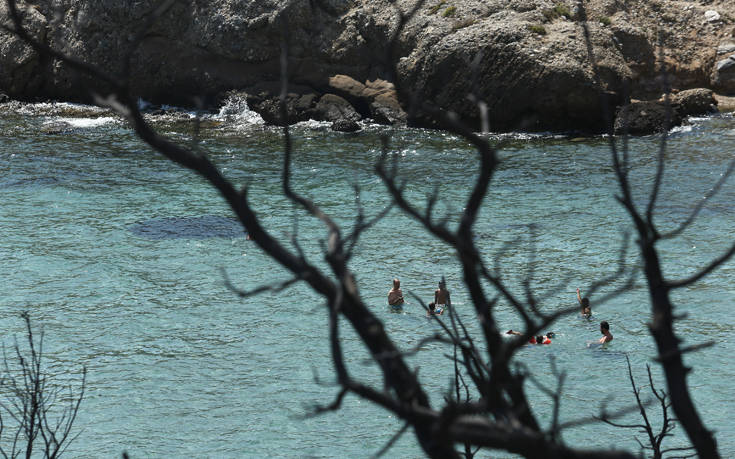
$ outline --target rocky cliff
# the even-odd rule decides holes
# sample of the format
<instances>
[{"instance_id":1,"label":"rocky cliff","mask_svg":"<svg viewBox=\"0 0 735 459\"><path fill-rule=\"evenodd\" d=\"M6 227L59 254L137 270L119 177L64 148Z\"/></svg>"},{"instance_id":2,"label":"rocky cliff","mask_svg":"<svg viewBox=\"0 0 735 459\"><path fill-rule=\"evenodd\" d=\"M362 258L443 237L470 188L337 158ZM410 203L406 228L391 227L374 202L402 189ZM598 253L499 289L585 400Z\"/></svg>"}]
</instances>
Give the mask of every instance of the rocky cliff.
<instances>
[{"instance_id":1,"label":"rocky cliff","mask_svg":"<svg viewBox=\"0 0 735 459\"><path fill-rule=\"evenodd\" d=\"M370 117L384 123L405 122L407 115L400 109L416 101L428 102L453 111L476 128L484 125L493 130L569 129L598 130L603 127L603 106L613 107L629 99L657 99L668 83L674 91L700 87L735 93L735 1L608 0L566 1L534 0L430 0L423 3L401 30L393 50L387 47L399 24L399 11L411 12L416 0L180 0L152 21L161 2L150 0L42 0L22 4L25 25L40 41L119 76L129 73L132 91L149 102L215 106L229 90L245 92L252 107L271 122L281 122L274 99L278 89L283 38L287 38L290 87L288 123L308 117L338 121ZM57 62L44 60L10 33L0 31L0 91L16 99L90 100L90 89L104 93L104 88ZM430 124L422 109L408 111L409 123ZM7 7L2 3L0 17L7 26Z\"/></svg>"}]
</instances>

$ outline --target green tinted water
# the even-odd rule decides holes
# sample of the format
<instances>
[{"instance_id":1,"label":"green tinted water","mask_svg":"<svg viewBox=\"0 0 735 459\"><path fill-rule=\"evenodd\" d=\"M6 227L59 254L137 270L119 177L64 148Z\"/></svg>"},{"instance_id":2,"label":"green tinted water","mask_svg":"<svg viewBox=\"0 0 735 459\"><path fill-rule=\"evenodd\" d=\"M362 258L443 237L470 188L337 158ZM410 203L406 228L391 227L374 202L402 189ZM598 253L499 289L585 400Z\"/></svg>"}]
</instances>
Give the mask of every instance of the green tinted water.
<instances>
[{"instance_id":1,"label":"green tinted water","mask_svg":"<svg viewBox=\"0 0 735 459\"><path fill-rule=\"evenodd\" d=\"M112 457L126 450L134 457L194 456L225 457L367 457L377 452L403 424L392 415L350 395L337 413L304 418L314 404L328 404L339 390L333 384L323 301L302 285L242 301L224 286L222 268L238 288L248 289L289 279L287 274L244 238L221 199L203 180L151 152L121 124L102 112L65 117L46 108L40 114L34 109L4 114L0 121L0 258L2 339L7 347L23 331L18 312L28 309L35 323L44 327L47 365L60 378L76 378L82 365L89 367L88 390L76 425L83 432L68 450L71 457ZM477 241L492 267L498 259L504 277L519 295L533 244L537 254L533 284L547 310L576 304L575 291L615 271L623 232L631 226L614 197L617 191L604 139L584 141L519 136L509 140L476 229ZM592 298L594 321L566 317L553 327L558 336L551 347L522 349L517 357L544 382L553 383L549 360L552 355L567 373L562 409L564 421L594 415L606 399L612 409L632 402L624 355L628 352L640 384L656 350L645 326L650 314L647 295L641 281L635 289L602 306ZM401 348L408 349L436 330L413 299L402 314L391 314L384 302L392 277L401 277L403 289L429 301L439 277L445 276L457 309L469 323L474 316L452 251L427 235L419 226L395 210L361 238L352 264L363 296ZM320 243L327 233L318 223L295 211L280 191L281 139L278 133L242 117L216 118L202 130L203 147L234 182L249 185L251 200L267 228L287 243L294 231L310 259L321 266ZM735 429L729 419L734 375L731 307L734 297L732 262L693 287L677 293L678 312L690 314L676 328L689 344L715 339L719 344L686 358L696 368L689 380L705 425L716 431L723 456L735 455ZM294 185L349 228L356 208L352 185L359 185L366 213L376 216L390 201L372 168L380 152L380 127L370 127L356 135L335 134L318 125L296 127ZM672 134L659 220L664 227L682 220L726 168L735 150L735 121L728 117L701 120ZM438 208L453 225L476 175L477 157L465 143L444 134L420 130L395 131L391 146L409 195L423 203L436 185L442 193ZM664 246L665 272L671 278L684 277L730 246L735 215L735 188L730 184L708 204L697 223L679 239ZM431 343L411 360L438 407L454 373L443 346ZM632 432L592 423L566 432L565 441L587 447L619 446L637 451ZM658 147L655 137L631 141L631 160L638 201L645 202ZM352 372L367 381L380 381L376 368L365 363L369 354L345 325L342 332ZM587 349L586 343L599 338L598 320L608 320L616 339L607 350ZM390 450L388 457L422 456L410 432ZM193 132L187 122L159 121L160 129L185 141ZM531 387L536 412L548 422L551 402ZM521 321L501 302L497 314L503 327L518 328ZM63 132L48 128L62 119L74 128ZM679 429L668 446L685 445ZM664 387L659 368L654 365L655 383ZM625 264L637 264L635 251Z\"/></svg>"}]
</instances>

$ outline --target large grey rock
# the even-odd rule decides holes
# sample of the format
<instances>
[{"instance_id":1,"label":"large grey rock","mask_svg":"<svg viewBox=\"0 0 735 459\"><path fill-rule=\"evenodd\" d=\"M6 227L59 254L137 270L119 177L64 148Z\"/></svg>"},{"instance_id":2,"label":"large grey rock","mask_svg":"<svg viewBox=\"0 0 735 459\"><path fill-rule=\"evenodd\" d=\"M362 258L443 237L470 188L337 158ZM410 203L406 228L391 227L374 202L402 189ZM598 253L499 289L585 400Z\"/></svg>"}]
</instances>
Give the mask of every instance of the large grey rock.
<instances>
[{"instance_id":1,"label":"large grey rock","mask_svg":"<svg viewBox=\"0 0 735 459\"><path fill-rule=\"evenodd\" d=\"M0 28L0 92L5 92L10 97L17 97L38 92L42 82L39 56L32 47L26 44L16 37ZM47 22L45 17L35 8L29 8L22 13L25 26L32 37L41 42L46 41L46 30ZM12 28L8 16L7 5L4 0L0 5L0 23Z\"/></svg>"},{"instance_id":2,"label":"large grey rock","mask_svg":"<svg viewBox=\"0 0 735 459\"><path fill-rule=\"evenodd\" d=\"M713 91L706 88L697 88L694 89L682 91L672 96L671 102L681 117L711 113L716 110L717 102L714 97Z\"/></svg>"},{"instance_id":3,"label":"large grey rock","mask_svg":"<svg viewBox=\"0 0 735 459\"><path fill-rule=\"evenodd\" d=\"M248 89L245 95L249 107L260 115L266 123L277 125L291 124L317 117L316 104L318 97L310 87L295 85L289 86L285 99L285 120L283 113L280 97L281 85L275 82L255 85ZM233 93L228 91L227 96Z\"/></svg>"},{"instance_id":4,"label":"large grey rock","mask_svg":"<svg viewBox=\"0 0 735 459\"><path fill-rule=\"evenodd\" d=\"M362 118L347 100L339 96L332 94L324 94L319 100L315 108L315 112L319 120L334 122L342 120L358 121Z\"/></svg>"},{"instance_id":5,"label":"large grey rock","mask_svg":"<svg viewBox=\"0 0 735 459\"><path fill-rule=\"evenodd\" d=\"M712 83L714 87L723 92L735 92L735 53L725 58L719 60L715 63L712 75Z\"/></svg>"},{"instance_id":6,"label":"large grey rock","mask_svg":"<svg viewBox=\"0 0 735 459\"><path fill-rule=\"evenodd\" d=\"M667 102L666 98L653 101L636 101L619 108L616 114L614 129L617 134L645 135L663 131L679 125L687 116L700 115L713 112L717 104L712 90L704 88L698 88L679 92L671 96Z\"/></svg>"},{"instance_id":7,"label":"large grey rock","mask_svg":"<svg viewBox=\"0 0 735 459\"><path fill-rule=\"evenodd\" d=\"M569 41L568 36L575 27L565 23L548 25L549 34L541 38L527 29L519 18L514 21L502 22L491 21L462 29L450 35L441 36L430 49L418 48L402 61L399 70L404 79L400 82L399 91L404 101L430 101L454 112L477 128L481 118L480 108L472 99L483 102L486 106L491 130L564 129L574 127L585 129L602 129L603 111L603 95L608 91L619 92L623 83L629 76L622 56L615 50L599 60L601 83L596 80L583 41ZM423 122L423 113L419 110L414 117L419 124ZM595 29L598 33L609 33Z\"/></svg>"},{"instance_id":8,"label":"large grey rock","mask_svg":"<svg viewBox=\"0 0 735 459\"><path fill-rule=\"evenodd\" d=\"M681 123L681 118L675 108L671 105L667 105L658 101L638 101L621 107L616 114L614 130L618 134L644 135L661 132Z\"/></svg>"},{"instance_id":9,"label":"large grey rock","mask_svg":"<svg viewBox=\"0 0 735 459\"><path fill-rule=\"evenodd\" d=\"M558 3L550 0L453 0L435 8L440 2L427 2L405 26L393 50L386 46L397 25L398 11L410 11L416 0L191 0L179 2L143 30L148 13L160 3L155 0L37 0L26 14L28 27L46 44L99 67L117 77L124 77L126 56L130 56L130 90L150 102L190 105L203 100L213 104L224 90L241 89L251 95L254 107L268 122L278 122L277 91L263 92L250 89L264 82L279 82L281 50L285 33L288 44L288 72L291 83L309 88L309 93L296 91L288 97L288 123L312 113L317 98L326 93L336 93L350 102L360 114L388 123L400 123L406 116L402 109L409 107L413 123L428 124L427 111L412 101L428 102L456 113L460 118L478 128L482 117L478 102L485 104L491 129L601 129L604 106L621 102L627 85L635 98L658 96L661 87L653 57L657 44L655 31L664 25L670 82L679 89L713 84L726 90L733 83L726 65L713 76L712 67L721 35L716 25L702 22L706 10L716 10L723 18L735 16L735 3L715 0L708 6L689 4L683 9L672 2L639 2L634 9L612 0L588 0L582 4L567 4L570 14L553 13ZM59 62L39 60L32 50L0 31L0 90L15 98L47 97L68 100L89 100L91 91L104 94L104 85L84 77ZM356 98L330 88L330 76L345 75L367 87L369 81L386 80L396 84L395 93L383 92ZM589 56L580 21L587 16L592 52ZM4 2L0 2L0 17L5 17ZM592 55L599 73L593 74Z\"/></svg>"},{"instance_id":10,"label":"large grey rock","mask_svg":"<svg viewBox=\"0 0 735 459\"><path fill-rule=\"evenodd\" d=\"M379 79L371 80L361 83L346 75L336 75L329 78L329 91L348 100L358 112L365 117L369 117L379 123L392 125L405 123L407 116L400 105L394 85L386 80Z\"/></svg>"}]
</instances>

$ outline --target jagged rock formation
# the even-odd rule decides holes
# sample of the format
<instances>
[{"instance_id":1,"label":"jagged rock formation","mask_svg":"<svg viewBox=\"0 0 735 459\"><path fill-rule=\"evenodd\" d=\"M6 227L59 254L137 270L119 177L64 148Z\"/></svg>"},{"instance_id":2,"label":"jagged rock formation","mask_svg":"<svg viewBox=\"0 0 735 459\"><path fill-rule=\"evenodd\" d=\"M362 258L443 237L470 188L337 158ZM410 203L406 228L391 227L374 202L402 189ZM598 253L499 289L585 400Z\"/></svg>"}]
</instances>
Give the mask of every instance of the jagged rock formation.
<instances>
[{"instance_id":1,"label":"jagged rock formation","mask_svg":"<svg viewBox=\"0 0 735 459\"><path fill-rule=\"evenodd\" d=\"M287 98L287 123L309 118L354 121L365 116L384 123L431 124L425 110L413 102L429 103L456 112L458 116L478 129L483 124L494 130L572 129L597 130L604 128L604 108L612 109L629 99L658 99L667 83L676 91L705 86L721 92L735 91L735 3L731 1L591 0L583 2L538 0L429 0L419 8L398 37L392 55L387 45L399 22L396 7L408 13L415 0L225 0L191 0L177 3L152 23L146 19L159 3L152 0L38 0L24 10L25 25L41 41L119 76L129 67L132 92L154 103L215 106L226 91L237 90L247 93L249 104L269 122L282 123L278 101L282 37L287 37L289 79L293 83ZM104 88L58 63L45 61L7 32L0 32L0 92L18 99L48 98L89 101L91 88L104 93ZM0 19L7 25L6 5L1 2ZM665 63L667 82L660 76ZM585 33L592 47L588 51Z\"/></svg>"},{"instance_id":2,"label":"jagged rock formation","mask_svg":"<svg viewBox=\"0 0 735 459\"><path fill-rule=\"evenodd\" d=\"M643 135L663 131L671 127L680 125L685 117L689 115L712 113L716 110L717 103L711 90L701 88L682 91L670 97L649 101L634 101L619 108L616 113L614 127L615 132L621 134Z\"/></svg>"}]
</instances>

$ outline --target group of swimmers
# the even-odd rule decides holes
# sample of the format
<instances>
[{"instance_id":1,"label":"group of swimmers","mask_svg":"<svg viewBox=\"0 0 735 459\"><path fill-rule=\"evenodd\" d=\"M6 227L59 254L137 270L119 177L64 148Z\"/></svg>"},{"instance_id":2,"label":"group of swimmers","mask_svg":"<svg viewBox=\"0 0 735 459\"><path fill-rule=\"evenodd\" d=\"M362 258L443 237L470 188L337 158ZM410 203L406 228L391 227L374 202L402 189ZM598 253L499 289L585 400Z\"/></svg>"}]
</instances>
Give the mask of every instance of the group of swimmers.
<instances>
[{"instance_id":1,"label":"group of swimmers","mask_svg":"<svg viewBox=\"0 0 735 459\"><path fill-rule=\"evenodd\" d=\"M577 297L578 301L581 308L581 315L586 318L591 318L591 311L589 299L586 297L582 297L581 293L579 288L576 289ZM609 342L613 340L613 336L610 331L610 327L608 321L600 321L600 331L603 336L598 340L599 344L604 344Z\"/></svg>"},{"instance_id":2,"label":"group of swimmers","mask_svg":"<svg viewBox=\"0 0 735 459\"><path fill-rule=\"evenodd\" d=\"M446 287L445 282L442 278L434 294L434 301L428 304L427 316L442 315L448 306L451 306L450 294ZM400 311L405 303L404 297L400 287L400 280L397 278L393 278L393 286L388 293L388 303L393 311ZM579 288L576 288L577 299L581 309L581 315L586 318L591 318L591 310L589 298L582 296ZM610 331L610 327L608 321L602 321L600 324L600 331L603 336L598 341L599 344L604 344L613 340L613 336ZM547 332L546 334L531 337L528 344L551 344L551 339L555 336L555 332ZM506 332L507 335L522 335L523 333L511 329Z\"/></svg>"},{"instance_id":3,"label":"group of swimmers","mask_svg":"<svg viewBox=\"0 0 735 459\"><path fill-rule=\"evenodd\" d=\"M591 310L589 298L581 296L580 288L576 288L577 299L581 309L580 315L589 319L591 316ZM610 331L610 327L608 321L602 321L600 324L600 331L603 336L597 341L601 345L607 343L613 340L613 336ZM529 344L551 344L551 339L555 336L554 332L547 332L546 334L537 336L532 336L529 341ZM506 332L507 335L522 335L523 333L511 329Z\"/></svg>"},{"instance_id":4,"label":"group of swimmers","mask_svg":"<svg viewBox=\"0 0 735 459\"><path fill-rule=\"evenodd\" d=\"M434 293L434 301L428 304L427 316L438 315L442 315L451 304L450 292L446 289L446 285L444 280L439 281L438 287ZM400 280L397 278L393 278L393 286L388 293L388 303L393 311L400 311L405 303L404 297L400 288Z\"/></svg>"}]
</instances>

